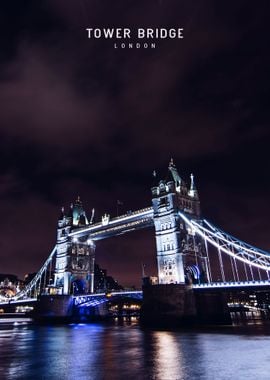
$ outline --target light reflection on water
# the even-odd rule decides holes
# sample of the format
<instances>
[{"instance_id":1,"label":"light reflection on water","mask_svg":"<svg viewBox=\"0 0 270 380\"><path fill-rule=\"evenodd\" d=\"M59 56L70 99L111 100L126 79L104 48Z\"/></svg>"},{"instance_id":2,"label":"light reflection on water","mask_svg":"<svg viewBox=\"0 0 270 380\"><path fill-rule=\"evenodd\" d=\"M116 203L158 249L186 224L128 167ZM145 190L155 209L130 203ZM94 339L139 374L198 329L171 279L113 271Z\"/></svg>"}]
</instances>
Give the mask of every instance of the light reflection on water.
<instances>
[{"instance_id":1,"label":"light reflection on water","mask_svg":"<svg viewBox=\"0 0 270 380\"><path fill-rule=\"evenodd\" d=\"M171 332L161 331L163 332L155 332L154 336L156 342L154 348L155 348L154 359L154 365L156 373L156 377L161 379L165 379L169 375L171 379L178 378L183 375L183 369L184 365L183 360L183 356L181 344L181 341L177 341L177 337Z\"/></svg>"},{"instance_id":2,"label":"light reflection on water","mask_svg":"<svg viewBox=\"0 0 270 380\"><path fill-rule=\"evenodd\" d=\"M0 323L0 379L48 379L52 380L65 379L94 379L121 379L153 379L157 380L192 379L214 380L241 379L270 379L270 332L268 327L258 326L243 328L227 328L221 327L215 330L192 330L164 331L141 329L136 322L111 324L77 324L66 326L36 326L29 324L12 324Z\"/></svg>"}]
</instances>

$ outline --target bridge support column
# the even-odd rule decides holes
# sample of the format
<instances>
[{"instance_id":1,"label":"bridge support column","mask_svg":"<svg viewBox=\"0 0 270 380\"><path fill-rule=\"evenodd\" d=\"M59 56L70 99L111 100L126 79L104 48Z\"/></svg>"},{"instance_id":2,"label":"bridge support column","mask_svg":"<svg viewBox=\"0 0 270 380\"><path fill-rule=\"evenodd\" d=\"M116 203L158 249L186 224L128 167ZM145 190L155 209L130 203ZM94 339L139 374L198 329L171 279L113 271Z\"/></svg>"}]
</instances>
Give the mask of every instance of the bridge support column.
<instances>
[{"instance_id":1,"label":"bridge support column","mask_svg":"<svg viewBox=\"0 0 270 380\"><path fill-rule=\"evenodd\" d=\"M164 285L155 285L145 286L143 289L143 302L141 312L141 319L144 324L149 325L155 325L174 326L190 324L194 323L196 320L196 312L195 297L191 287L183 284L168 284Z\"/></svg>"},{"instance_id":2,"label":"bridge support column","mask_svg":"<svg viewBox=\"0 0 270 380\"><path fill-rule=\"evenodd\" d=\"M34 315L34 319L41 322L48 322L46 321L59 322L70 321L73 317L73 297L68 295L45 295L39 297L37 302L37 306Z\"/></svg>"},{"instance_id":3,"label":"bridge support column","mask_svg":"<svg viewBox=\"0 0 270 380\"><path fill-rule=\"evenodd\" d=\"M95 246L92 250L92 254L90 258L90 263L89 272L88 277L89 275L89 289L90 293L94 293L94 276L95 260L94 252Z\"/></svg>"},{"instance_id":4,"label":"bridge support column","mask_svg":"<svg viewBox=\"0 0 270 380\"><path fill-rule=\"evenodd\" d=\"M83 238L79 238L74 242L72 243L70 259L71 283L71 293L75 295L78 294L88 294L94 292L94 275L95 255L95 251L96 245L92 240L88 239L83 242Z\"/></svg>"},{"instance_id":5,"label":"bridge support column","mask_svg":"<svg viewBox=\"0 0 270 380\"><path fill-rule=\"evenodd\" d=\"M157 325L160 326L178 326L195 324L231 324L231 319L227 302L226 294L217 291L203 292L199 292L193 289L191 285L177 284L168 284L164 285L151 285L143 287L143 303L141 311L141 319L144 324L151 326Z\"/></svg>"},{"instance_id":6,"label":"bridge support column","mask_svg":"<svg viewBox=\"0 0 270 380\"><path fill-rule=\"evenodd\" d=\"M195 291L196 308L197 318L198 322L204 324L204 323L209 324L231 324L232 322L230 313L229 308L227 303L228 301L228 294L220 291L199 291Z\"/></svg>"},{"instance_id":7,"label":"bridge support column","mask_svg":"<svg viewBox=\"0 0 270 380\"><path fill-rule=\"evenodd\" d=\"M57 239L56 250L57 248L56 258L54 280L54 286L58 294L62 294L66 295L70 294L70 284L71 286L70 280L71 274L69 268L69 257L70 243L69 234L71 230L71 224L72 226L71 218L64 215L64 211L62 208L62 212L60 216L58 222L57 235Z\"/></svg>"},{"instance_id":8,"label":"bridge support column","mask_svg":"<svg viewBox=\"0 0 270 380\"><path fill-rule=\"evenodd\" d=\"M176 202L173 182L169 182L166 184L161 181L158 187L152 188L153 199L152 199L154 214L155 235L156 239L157 256L158 276L159 284L185 284L185 279L183 257L181 251L181 247L179 225L179 218L177 214Z\"/></svg>"},{"instance_id":9,"label":"bridge support column","mask_svg":"<svg viewBox=\"0 0 270 380\"><path fill-rule=\"evenodd\" d=\"M86 226L86 217L80 200L78 199L73 207L72 205L68 215L65 214L63 209L58 221L57 236L57 250L55 268L55 278L54 285L56 294L70 295L71 294L88 294L94 292L94 273L95 251L95 243L87 235L71 234L79 227Z\"/></svg>"},{"instance_id":10,"label":"bridge support column","mask_svg":"<svg viewBox=\"0 0 270 380\"><path fill-rule=\"evenodd\" d=\"M191 179L190 190L179 175L175 166L171 160L169 168L167 179L159 181L157 185L152 188L153 219L154 221L157 252L158 278L160 284L178 284L207 282L207 263L203 241L195 235L193 230L186 225L180 216L180 211L187 214L198 221L200 217L200 203L197 190L195 188L192 174Z\"/></svg>"},{"instance_id":11,"label":"bridge support column","mask_svg":"<svg viewBox=\"0 0 270 380\"><path fill-rule=\"evenodd\" d=\"M71 280L71 274L70 272L67 272L63 273L63 294L66 295L70 294Z\"/></svg>"}]
</instances>

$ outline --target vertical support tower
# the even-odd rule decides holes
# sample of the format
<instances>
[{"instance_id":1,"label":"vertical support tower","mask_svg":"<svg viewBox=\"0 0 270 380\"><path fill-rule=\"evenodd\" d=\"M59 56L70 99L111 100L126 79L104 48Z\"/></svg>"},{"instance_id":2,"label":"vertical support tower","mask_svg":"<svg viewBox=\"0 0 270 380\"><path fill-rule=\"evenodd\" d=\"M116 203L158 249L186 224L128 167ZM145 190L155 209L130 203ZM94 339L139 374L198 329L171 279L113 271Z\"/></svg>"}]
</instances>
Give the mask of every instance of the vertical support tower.
<instances>
[{"instance_id":1,"label":"vertical support tower","mask_svg":"<svg viewBox=\"0 0 270 380\"><path fill-rule=\"evenodd\" d=\"M206 280L207 264L204 248L200 238L196 236L185 224L179 216L180 211L187 214L191 217L199 220L200 214L200 203L198 193L195 187L193 174L191 177L191 181L189 189L179 175L177 169L172 159L169 164L167 179L158 182L152 189L152 202L154 213L154 221L156 242L158 274L159 284L180 284L202 282Z\"/></svg>"},{"instance_id":2,"label":"vertical support tower","mask_svg":"<svg viewBox=\"0 0 270 380\"><path fill-rule=\"evenodd\" d=\"M73 236L69 234L89 224L86 214L82 206L82 203L79 196L75 203L70 208L69 212L66 216L63 208L58 221L57 236L57 249L55 269L55 275L54 286L58 294L63 294L67 295L72 294L83 294L92 293L94 290L94 273L95 251L95 243L87 236L80 236L80 234Z\"/></svg>"}]
</instances>

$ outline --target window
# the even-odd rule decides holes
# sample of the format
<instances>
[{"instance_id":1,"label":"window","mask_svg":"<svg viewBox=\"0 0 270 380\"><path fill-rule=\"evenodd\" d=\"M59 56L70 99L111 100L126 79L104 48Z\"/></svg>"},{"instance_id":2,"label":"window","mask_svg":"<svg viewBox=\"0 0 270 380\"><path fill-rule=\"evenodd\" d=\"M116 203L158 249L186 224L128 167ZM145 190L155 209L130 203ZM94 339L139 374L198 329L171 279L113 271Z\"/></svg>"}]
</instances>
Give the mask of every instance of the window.
<instances>
[{"instance_id":1,"label":"window","mask_svg":"<svg viewBox=\"0 0 270 380\"><path fill-rule=\"evenodd\" d=\"M159 202L159 206L161 206L161 207L166 205L166 201L167 199L168 198L165 197L161 198Z\"/></svg>"}]
</instances>

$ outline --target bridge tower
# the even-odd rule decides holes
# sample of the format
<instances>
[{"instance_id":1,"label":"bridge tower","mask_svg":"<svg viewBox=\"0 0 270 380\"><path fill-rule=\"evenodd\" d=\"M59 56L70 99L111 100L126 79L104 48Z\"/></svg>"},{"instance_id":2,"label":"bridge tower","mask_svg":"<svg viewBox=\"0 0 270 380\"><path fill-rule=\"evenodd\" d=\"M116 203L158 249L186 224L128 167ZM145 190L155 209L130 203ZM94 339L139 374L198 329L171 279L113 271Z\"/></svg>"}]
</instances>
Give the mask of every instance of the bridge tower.
<instances>
[{"instance_id":1,"label":"bridge tower","mask_svg":"<svg viewBox=\"0 0 270 380\"><path fill-rule=\"evenodd\" d=\"M55 269L55 276L54 285L56 288L58 293L67 295L70 294L80 294L89 293L94 291L94 271L95 249L95 245L93 241L89 240L87 235L79 237L73 237L69 235L78 228L89 225L87 217L82 205L79 196L74 205L71 205L67 216L63 208L58 221L57 236L57 249Z\"/></svg>"},{"instance_id":2,"label":"bridge tower","mask_svg":"<svg viewBox=\"0 0 270 380\"><path fill-rule=\"evenodd\" d=\"M154 221L156 241L158 273L159 284L179 284L204 282L208 280L207 261L202 242L184 223L180 218L179 211L186 213L194 218L199 220L200 214L200 203L197 189L194 184L194 178L192 174L189 188L179 175L177 169L172 159L168 168L168 175L166 180L160 180L156 186L152 187L152 201L154 213Z\"/></svg>"}]
</instances>

